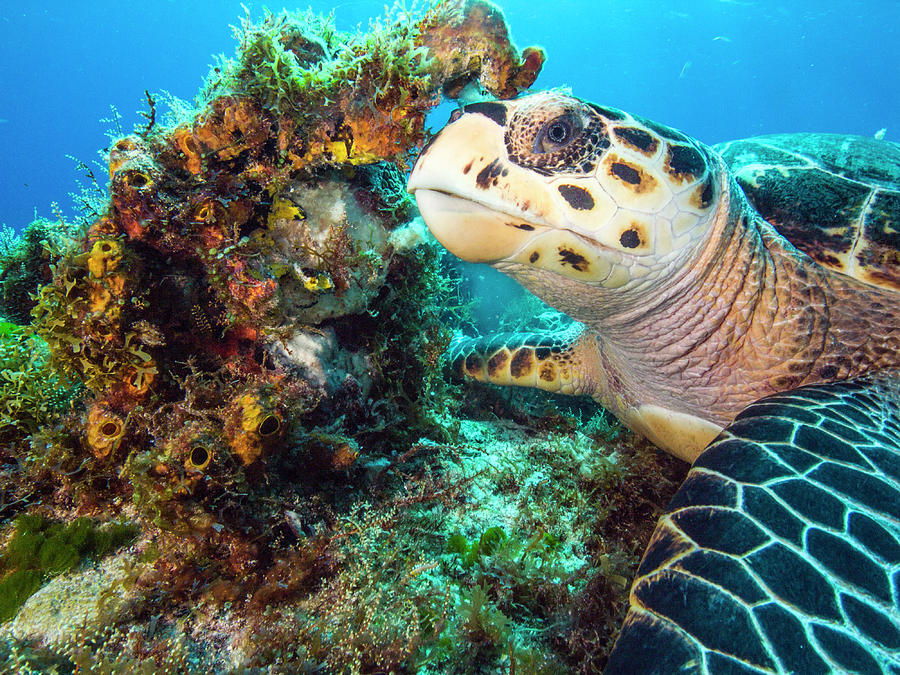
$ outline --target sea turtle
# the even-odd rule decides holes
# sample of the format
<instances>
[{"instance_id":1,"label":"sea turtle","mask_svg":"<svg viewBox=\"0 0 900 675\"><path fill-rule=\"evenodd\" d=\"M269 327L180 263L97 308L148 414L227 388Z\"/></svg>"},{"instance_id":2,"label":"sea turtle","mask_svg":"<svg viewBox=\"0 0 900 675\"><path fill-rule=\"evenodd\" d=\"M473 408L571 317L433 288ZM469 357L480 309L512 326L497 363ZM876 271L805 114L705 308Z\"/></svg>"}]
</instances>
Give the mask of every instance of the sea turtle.
<instances>
[{"instance_id":1,"label":"sea turtle","mask_svg":"<svg viewBox=\"0 0 900 675\"><path fill-rule=\"evenodd\" d=\"M873 139L812 134L771 136L724 144L718 152L663 125L553 91L507 101L474 103L461 109L420 155L408 182L425 221L440 243L464 260L490 263L577 322L562 335L514 334L458 341L451 355L464 376L593 397L631 428L693 465L658 525L631 586L629 612L606 669L608 673L900 672L900 191L900 146Z\"/></svg>"}]
</instances>

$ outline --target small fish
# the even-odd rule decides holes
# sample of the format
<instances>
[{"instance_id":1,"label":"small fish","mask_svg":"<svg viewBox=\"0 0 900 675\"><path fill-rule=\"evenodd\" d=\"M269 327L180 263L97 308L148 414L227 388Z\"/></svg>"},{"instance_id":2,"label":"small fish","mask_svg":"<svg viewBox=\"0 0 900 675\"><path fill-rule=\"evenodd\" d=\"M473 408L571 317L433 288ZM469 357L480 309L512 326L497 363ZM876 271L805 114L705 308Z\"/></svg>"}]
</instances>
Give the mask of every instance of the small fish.
<instances>
[{"instance_id":1,"label":"small fish","mask_svg":"<svg viewBox=\"0 0 900 675\"><path fill-rule=\"evenodd\" d=\"M686 72L691 65L692 65L692 61L686 61L683 66L679 74L678 78L680 79L684 77Z\"/></svg>"},{"instance_id":2,"label":"small fish","mask_svg":"<svg viewBox=\"0 0 900 675\"><path fill-rule=\"evenodd\" d=\"M729 43L733 41L729 37L722 35L713 38L713 41L720 41Z\"/></svg>"},{"instance_id":3,"label":"small fish","mask_svg":"<svg viewBox=\"0 0 900 675\"><path fill-rule=\"evenodd\" d=\"M877 140L883 140L885 137L887 129L885 128L881 128L874 134L874 138Z\"/></svg>"}]
</instances>

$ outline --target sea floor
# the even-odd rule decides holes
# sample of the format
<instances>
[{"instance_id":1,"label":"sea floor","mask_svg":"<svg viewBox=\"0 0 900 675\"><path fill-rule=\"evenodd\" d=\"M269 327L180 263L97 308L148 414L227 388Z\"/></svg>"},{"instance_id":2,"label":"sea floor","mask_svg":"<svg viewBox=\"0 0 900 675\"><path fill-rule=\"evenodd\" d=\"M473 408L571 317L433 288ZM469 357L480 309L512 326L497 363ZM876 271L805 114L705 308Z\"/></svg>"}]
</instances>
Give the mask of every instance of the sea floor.
<instances>
[{"instance_id":1,"label":"sea floor","mask_svg":"<svg viewBox=\"0 0 900 675\"><path fill-rule=\"evenodd\" d=\"M258 582L247 588L225 574L218 579L197 573L162 549L168 545L191 549L191 534L145 526L131 544L98 560L88 560L44 584L0 630L0 662L5 672L412 673L599 673L625 613L629 583L658 516L683 477L686 467L632 435L601 411L531 392L506 392L468 384L463 409L439 420L453 440L439 443L425 438L397 457L367 460L364 449L353 467L325 475L304 495L281 488L270 493L277 533L257 533L277 552L274 559L251 562L246 542L234 541L232 567L243 554ZM210 564L183 552L198 567Z\"/></svg>"}]
</instances>

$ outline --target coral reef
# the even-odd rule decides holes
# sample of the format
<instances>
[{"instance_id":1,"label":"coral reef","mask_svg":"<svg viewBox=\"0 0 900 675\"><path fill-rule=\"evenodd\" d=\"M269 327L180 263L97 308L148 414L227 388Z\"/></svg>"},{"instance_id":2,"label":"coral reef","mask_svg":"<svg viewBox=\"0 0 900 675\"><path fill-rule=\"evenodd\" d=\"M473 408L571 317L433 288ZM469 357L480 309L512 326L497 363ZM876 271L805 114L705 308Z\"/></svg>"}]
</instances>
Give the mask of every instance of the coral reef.
<instances>
[{"instance_id":1,"label":"coral reef","mask_svg":"<svg viewBox=\"0 0 900 675\"><path fill-rule=\"evenodd\" d=\"M528 47L519 55L508 39L506 22L500 9L490 3L469 0L458 8L447 7L447 11L436 11L426 18L420 42L436 56L432 73L443 82L444 93L455 98L469 82L477 82L481 89L498 98L512 98L532 84L542 68L546 55L540 47Z\"/></svg>"},{"instance_id":2,"label":"coral reef","mask_svg":"<svg viewBox=\"0 0 900 675\"><path fill-rule=\"evenodd\" d=\"M474 86L496 97L513 97L533 83L545 59L542 49L514 47L500 9L482 0L451 0L417 14L397 7L363 33L338 32L330 18L288 11L241 22L237 55L216 63L194 105L174 101L164 117L148 93L147 125L110 143L108 198L98 184L85 202L90 219L84 228L40 220L0 250L0 412L0 670L132 672L567 672L597 669L623 606L626 584L677 469L577 403L457 385L444 378L442 354L469 307L456 269L424 231L405 188L404 171L427 139L426 114L445 96L453 98Z\"/></svg>"}]
</instances>

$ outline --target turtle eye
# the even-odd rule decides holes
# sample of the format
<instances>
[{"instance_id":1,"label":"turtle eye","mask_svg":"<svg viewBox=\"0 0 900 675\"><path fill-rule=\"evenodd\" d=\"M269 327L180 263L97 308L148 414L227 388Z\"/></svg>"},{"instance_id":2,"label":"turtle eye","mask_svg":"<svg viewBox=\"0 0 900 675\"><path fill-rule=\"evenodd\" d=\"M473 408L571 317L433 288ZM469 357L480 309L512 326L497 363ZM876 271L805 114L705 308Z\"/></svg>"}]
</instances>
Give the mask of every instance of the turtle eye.
<instances>
[{"instance_id":1,"label":"turtle eye","mask_svg":"<svg viewBox=\"0 0 900 675\"><path fill-rule=\"evenodd\" d=\"M582 132L583 126L581 119L571 114L566 114L546 122L536 136L533 149L534 153L548 153L558 151L566 146Z\"/></svg>"}]
</instances>

